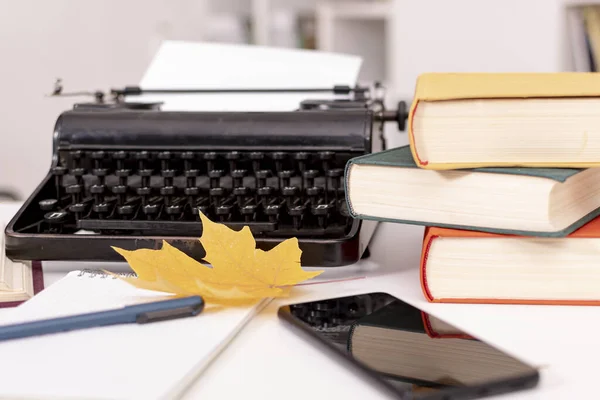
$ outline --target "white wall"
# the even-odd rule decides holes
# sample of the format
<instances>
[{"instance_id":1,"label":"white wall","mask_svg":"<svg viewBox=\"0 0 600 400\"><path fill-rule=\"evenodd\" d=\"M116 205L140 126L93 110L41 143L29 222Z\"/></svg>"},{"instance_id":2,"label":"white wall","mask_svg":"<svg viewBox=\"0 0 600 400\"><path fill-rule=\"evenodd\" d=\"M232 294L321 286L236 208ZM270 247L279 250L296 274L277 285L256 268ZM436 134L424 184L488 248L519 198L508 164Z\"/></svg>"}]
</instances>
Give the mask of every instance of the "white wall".
<instances>
[{"instance_id":1,"label":"white wall","mask_svg":"<svg viewBox=\"0 0 600 400\"><path fill-rule=\"evenodd\" d=\"M419 74L432 71L453 71L458 72L473 71L496 72L525 71L559 71L571 69L570 58L566 45L567 37L565 28L566 16L564 8L565 0L394 0L393 10L395 23L391 26L390 45L393 69L391 79L394 83L395 95L400 98L408 99L412 98L415 80Z\"/></svg>"},{"instance_id":2,"label":"white wall","mask_svg":"<svg viewBox=\"0 0 600 400\"><path fill-rule=\"evenodd\" d=\"M60 112L71 107L73 99L44 98L49 93L56 78L62 77L66 90L97 90L137 83L162 39L201 40L203 35L205 0L113 0L91 1L61 0L0 0L0 188L13 188L24 200L47 173L51 158L51 140L54 123Z\"/></svg>"}]
</instances>

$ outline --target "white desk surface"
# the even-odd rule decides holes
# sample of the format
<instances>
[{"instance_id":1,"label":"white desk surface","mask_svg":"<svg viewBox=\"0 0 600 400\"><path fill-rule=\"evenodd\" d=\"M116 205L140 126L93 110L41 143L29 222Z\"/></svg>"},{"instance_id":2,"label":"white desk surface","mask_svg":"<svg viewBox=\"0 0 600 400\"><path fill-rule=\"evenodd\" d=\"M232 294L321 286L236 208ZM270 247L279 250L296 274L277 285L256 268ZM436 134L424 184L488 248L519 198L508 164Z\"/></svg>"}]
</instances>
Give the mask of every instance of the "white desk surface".
<instances>
[{"instance_id":1,"label":"white desk surface","mask_svg":"<svg viewBox=\"0 0 600 400\"><path fill-rule=\"evenodd\" d=\"M536 389L493 397L516 399L554 399L597 398L595 365L600 357L600 345L597 331L600 326L600 307L566 306L476 305L433 304L427 303L421 293L418 271L422 228L412 225L380 224L371 246L371 258L352 266L326 270L321 279L361 276L366 278L330 284L302 286L292 301L298 301L377 291L387 292L432 314L437 316L479 338L488 341L522 359L541 368L541 381ZM320 352L277 319L277 307L291 300L276 300L247 326L244 330L187 392L186 399L233 399L237 398L276 399L307 399L311 398L370 399L385 398L339 363ZM44 277L48 286L72 269L83 268L82 264L53 262L44 264ZM16 210L16 205L0 205L0 216L6 221ZM103 269L108 266L115 270L127 269L126 265L118 264L110 265L102 264ZM95 266L86 263L83 267Z\"/></svg>"}]
</instances>

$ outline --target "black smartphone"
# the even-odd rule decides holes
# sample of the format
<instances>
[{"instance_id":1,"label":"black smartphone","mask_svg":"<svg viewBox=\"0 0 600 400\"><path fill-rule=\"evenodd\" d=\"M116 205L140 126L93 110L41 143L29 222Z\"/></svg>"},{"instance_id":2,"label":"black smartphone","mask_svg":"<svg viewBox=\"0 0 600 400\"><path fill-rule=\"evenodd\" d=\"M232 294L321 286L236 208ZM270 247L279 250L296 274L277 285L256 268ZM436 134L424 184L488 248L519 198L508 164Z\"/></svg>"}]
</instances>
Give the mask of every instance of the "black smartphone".
<instances>
[{"instance_id":1,"label":"black smartphone","mask_svg":"<svg viewBox=\"0 0 600 400\"><path fill-rule=\"evenodd\" d=\"M278 316L293 329L310 340L323 351L329 352L329 356L342 358L348 367L354 369L366 380L389 393L391 398L406 400L437 400L474 399L532 388L538 384L540 374L537 369L483 341L470 336L451 325L408 304L386 293L369 293L365 294L288 305L279 309Z\"/></svg>"}]
</instances>

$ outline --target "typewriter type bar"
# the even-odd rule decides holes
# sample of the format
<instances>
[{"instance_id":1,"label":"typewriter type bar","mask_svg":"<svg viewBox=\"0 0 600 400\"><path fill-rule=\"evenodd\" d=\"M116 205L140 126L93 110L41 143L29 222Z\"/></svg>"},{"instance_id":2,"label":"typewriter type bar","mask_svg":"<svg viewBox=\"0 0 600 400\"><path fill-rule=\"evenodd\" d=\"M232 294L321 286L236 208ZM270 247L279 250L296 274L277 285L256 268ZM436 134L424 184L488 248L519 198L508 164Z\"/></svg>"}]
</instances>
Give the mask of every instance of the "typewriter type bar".
<instances>
[{"instance_id":1,"label":"typewriter type bar","mask_svg":"<svg viewBox=\"0 0 600 400\"><path fill-rule=\"evenodd\" d=\"M360 229L365 222L352 219L346 207L344 191L344 167L349 158L377 150L373 113L365 106L360 108L261 113L168 112L155 110L84 108L63 112L56 124L52 166L48 174L6 228L6 252L10 258L30 260L88 260L123 261L110 245L128 249L159 248L164 239L198 260L205 255L198 238L203 234L199 212L234 229L249 226L260 248L267 250L289 237L298 237L302 253L302 264L309 266L340 266L356 262L366 249L360 232L372 233L372 229Z\"/></svg>"}]
</instances>

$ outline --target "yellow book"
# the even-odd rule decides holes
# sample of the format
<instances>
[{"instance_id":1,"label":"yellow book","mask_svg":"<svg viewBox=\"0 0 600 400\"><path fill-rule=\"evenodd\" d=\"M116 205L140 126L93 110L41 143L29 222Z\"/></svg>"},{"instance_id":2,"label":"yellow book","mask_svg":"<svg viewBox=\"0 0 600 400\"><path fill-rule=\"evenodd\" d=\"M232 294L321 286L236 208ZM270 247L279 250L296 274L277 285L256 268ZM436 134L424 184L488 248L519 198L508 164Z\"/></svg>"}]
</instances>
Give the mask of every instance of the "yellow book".
<instances>
[{"instance_id":1,"label":"yellow book","mask_svg":"<svg viewBox=\"0 0 600 400\"><path fill-rule=\"evenodd\" d=\"M420 168L439 170L488 167L540 167L583 168L600 166L600 73L563 72L559 73L430 73L419 76L409 117L409 131L410 145L414 160Z\"/></svg>"}]
</instances>

